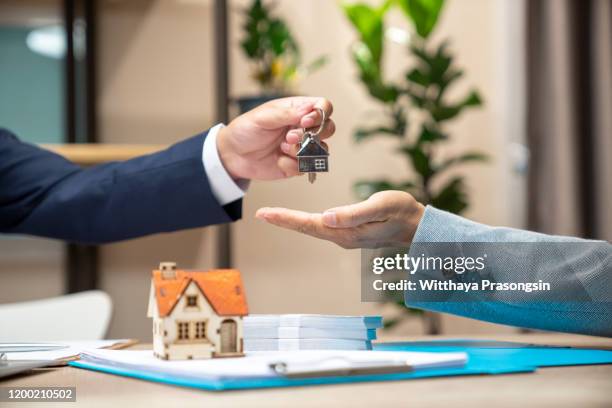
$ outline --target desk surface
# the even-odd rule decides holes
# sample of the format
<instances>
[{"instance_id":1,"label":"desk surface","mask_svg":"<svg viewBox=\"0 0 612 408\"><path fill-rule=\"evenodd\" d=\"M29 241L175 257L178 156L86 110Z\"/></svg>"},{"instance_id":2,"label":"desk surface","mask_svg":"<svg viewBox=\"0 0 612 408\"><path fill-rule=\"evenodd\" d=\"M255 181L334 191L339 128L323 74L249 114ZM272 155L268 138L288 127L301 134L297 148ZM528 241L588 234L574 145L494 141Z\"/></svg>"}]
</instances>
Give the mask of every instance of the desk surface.
<instances>
[{"instance_id":1,"label":"desk surface","mask_svg":"<svg viewBox=\"0 0 612 408\"><path fill-rule=\"evenodd\" d=\"M165 385L69 367L40 370L36 373L13 378L0 382L0 386L34 387L39 386L76 386L77 406L100 407L145 406L149 408L160 407L205 407L238 406L293 407L312 406L321 407L334 406L369 407L421 406L450 408L454 406L489 407L493 405L497 408L506 407L529 406L569 407L612 406L612 365L542 368L535 373L492 376L453 377L390 382L351 384L224 392L209 392ZM468 337L568 346L612 349L612 339L559 334L524 334L506 336L472 336ZM419 337L387 340L424 340L431 337ZM43 403L45 407L60 406L55 403ZM5 405L24 406L22 402ZM75 403L64 403L73 408Z\"/></svg>"}]
</instances>

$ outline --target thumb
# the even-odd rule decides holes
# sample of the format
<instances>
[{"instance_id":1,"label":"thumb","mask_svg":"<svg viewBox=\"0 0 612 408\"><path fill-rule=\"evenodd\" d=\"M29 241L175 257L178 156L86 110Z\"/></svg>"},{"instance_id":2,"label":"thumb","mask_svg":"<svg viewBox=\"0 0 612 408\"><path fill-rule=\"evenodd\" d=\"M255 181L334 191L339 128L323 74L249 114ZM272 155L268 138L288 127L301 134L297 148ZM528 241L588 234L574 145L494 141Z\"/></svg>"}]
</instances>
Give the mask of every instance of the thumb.
<instances>
[{"instance_id":1,"label":"thumb","mask_svg":"<svg viewBox=\"0 0 612 408\"><path fill-rule=\"evenodd\" d=\"M287 126L298 126L303 116L314 110L314 102L305 102L297 106L289 106L277 103L273 103L277 101L272 101L259 107L256 117L257 124L263 128L268 129L276 129Z\"/></svg>"},{"instance_id":2,"label":"thumb","mask_svg":"<svg viewBox=\"0 0 612 408\"><path fill-rule=\"evenodd\" d=\"M382 207L374 200L367 200L362 202L358 203L326 210L323 214L322 220L326 226L334 228L352 228L369 222L384 221L384 212Z\"/></svg>"}]
</instances>

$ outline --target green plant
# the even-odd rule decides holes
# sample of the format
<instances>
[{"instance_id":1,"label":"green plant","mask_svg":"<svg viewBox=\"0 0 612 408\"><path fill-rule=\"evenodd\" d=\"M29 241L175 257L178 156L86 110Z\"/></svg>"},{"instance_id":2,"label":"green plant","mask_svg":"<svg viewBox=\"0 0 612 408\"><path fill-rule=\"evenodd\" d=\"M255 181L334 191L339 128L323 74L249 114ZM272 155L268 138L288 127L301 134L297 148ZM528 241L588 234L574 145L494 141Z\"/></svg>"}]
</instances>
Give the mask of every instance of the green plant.
<instances>
[{"instance_id":1,"label":"green plant","mask_svg":"<svg viewBox=\"0 0 612 408\"><path fill-rule=\"evenodd\" d=\"M445 0L387 0L378 6L356 3L343 4L343 10L360 37L352 46L351 53L357 66L360 78L370 95L383 105L384 122L378 126L358 128L354 134L355 142L362 142L380 136L397 139L397 150L407 161L412 170L411 175L403 180L380 179L358 181L355 185L356 194L361 198L366 198L376 192L390 189L407 191L424 203L458 214L465 210L469 204L464 179L460 174L445 178L456 166L464 163L485 161L487 157L479 152L468 152L441 160L439 148L450 138L444 126L465 110L483 104L477 90L471 90L462 98L453 102L447 100L447 90L462 77L465 72L454 65L454 57L449 50L448 41L433 45L430 36L438 21ZM385 17L390 9L400 7L412 30L408 44L408 57L405 71L400 81L390 81L385 78L383 70L383 59L385 47ZM404 310L403 299L394 299ZM421 118L418 122L412 122L413 117Z\"/></svg>"},{"instance_id":2,"label":"green plant","mask_svg":"<svg viewBox=\"0 0 612 408\"><path fill-rule=\"evenodd\" d=\"M281 19L273 15L271 6L266 5L262 0L253 0L250 7L245 11L246 19L243 26L244 36L241 42L242 49L247 57L253 64L253 77L265 92L287 92L291 87L291 83L301 76L307 75L318 69L326 63L326 56L321 56L311 63L304 66L301 63L301 56L299 47L285 22Z\"/></svg>"}]
</instances>

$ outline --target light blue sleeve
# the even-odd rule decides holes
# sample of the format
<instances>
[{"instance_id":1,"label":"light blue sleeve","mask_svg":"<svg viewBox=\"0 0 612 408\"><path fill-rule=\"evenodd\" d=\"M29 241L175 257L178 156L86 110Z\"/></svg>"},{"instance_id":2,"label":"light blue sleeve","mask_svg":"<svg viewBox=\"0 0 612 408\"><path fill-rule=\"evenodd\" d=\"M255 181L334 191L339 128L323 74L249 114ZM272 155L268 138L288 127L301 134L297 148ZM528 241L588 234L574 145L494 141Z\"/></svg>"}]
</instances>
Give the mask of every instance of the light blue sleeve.
<instances>
[{"instance_id":1,"label":"light blue sleeve","mask_svg":"<svg viewBox=\"0 0 612 408\"><path fill-rule=\"evenodd\" d=\"M581 240L573 237L554 236L516 229L487 226L428 206L413 238L413 244L440 242L452 243L597 243L593 246L585 245L588 250L569 256L561 253L557 256L541 256L538 245L525 245L526 251L520 255L530 266L527 271L517 269L510 263L500 263L490 266L509 281L527 276L536 279L543 270L553 286L569 291L573 290L572 282L579 280L580 285L593 301L576 301L569 292L566 301L548 301L531 297L529 302L505 301L503 294L494 300L478 300L475 293L473 301L465 301L465 295L462 301L423 301L422 297L417 301L411 301L409 291L405 292L406 306L453 314L496 323L528 328L595 335L612 337L612 245L606 242ZM507 246L495 246L502 252ZM508 251L512 250L508 244Z\"/></svg>"}]
</instances>

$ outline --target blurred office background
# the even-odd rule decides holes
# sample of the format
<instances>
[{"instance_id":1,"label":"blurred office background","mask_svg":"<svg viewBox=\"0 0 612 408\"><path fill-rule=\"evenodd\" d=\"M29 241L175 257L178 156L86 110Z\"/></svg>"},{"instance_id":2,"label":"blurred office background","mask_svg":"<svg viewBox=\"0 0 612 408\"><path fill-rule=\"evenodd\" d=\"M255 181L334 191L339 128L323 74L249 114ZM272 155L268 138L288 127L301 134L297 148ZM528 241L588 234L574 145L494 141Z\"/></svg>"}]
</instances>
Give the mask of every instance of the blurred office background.
<instances>
[{"instance_id":1,"label":"blurred office background","mask_svg":"<svg viewBox=\"0 0 612 408\"><path fill-rule=\"evenodd\" d=\"M457 62L465 71L464 79L449 92L459 96L475 86L486 103L448 124L453 139L444 145L442 154L448 156L468 150L482 151L490 157L489 163L463 166L456 171L466 176L470 205L464 216L485 223L612 240L612 159L611 2L604 0L447 0L433 35L434 42L448 37ZM167 145L207 129L218 121L220 21L219 0L3 0L0 4L0 125L16 132L23 139L38 143L92 142L99 144ZM254 219L255 210L263 206L282 206L315 212L357 200L352 185L358 179L409 174L405 160L393 152L394 140L381 138L357 145L353 140L354 129L380 108L366 92L348 52L357 35L335 0L276 0L274 11L285 19L300 44L305 61L326 54L328 63L298 84L298 93L325 96L333 102L337 132L331 143L331 173L320 176L313 186L302 178L251 185L244 202L243 219L231 226L231 263L243 273L252 313L396 314L394 307L360 302L360 251L346 251L332 244L274 228ZM46 239L4 236L0 238L0 303L23 301L58 295L92 285L109 293L115 308L108 336L150 339L150 322L145 316L151 270L161 261L176 261L182 268L212 268L228 253L216 227L148 237L94 248L81 248ZM233 97L257 94L259 88L249 74L249 65L239 45L248 0L226 1L229 94ZM441 324L443 334L508 333L517 329L443 315ZM390 41L386 46L385 75L393 79L406 69L406 45ZM421 318L413 317L394 327L392 334L423 334ZM68 20L72 26L72 62L66 63L66 42L53 43L64 30ZM408 28L399 10L389 14L388 27ZM93 267L98 273L92 280L74 280L75 271Z\"/></svg>"}]
</instances>

